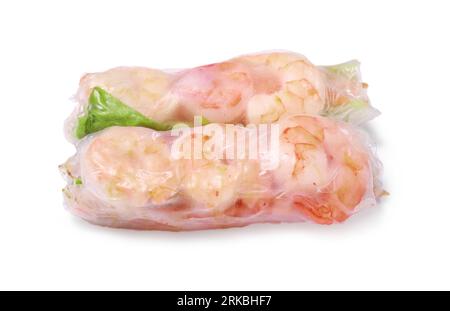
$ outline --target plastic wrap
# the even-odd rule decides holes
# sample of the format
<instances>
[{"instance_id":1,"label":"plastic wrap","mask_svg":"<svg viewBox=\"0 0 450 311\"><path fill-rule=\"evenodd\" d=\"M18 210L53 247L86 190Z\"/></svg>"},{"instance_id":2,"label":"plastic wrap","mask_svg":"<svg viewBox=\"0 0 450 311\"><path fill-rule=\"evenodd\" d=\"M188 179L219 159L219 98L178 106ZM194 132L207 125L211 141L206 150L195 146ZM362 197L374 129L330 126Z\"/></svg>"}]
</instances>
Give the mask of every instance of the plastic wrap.
<instances>
[{"instance_id":1,"label":"plastic wrap","mask_svg":"<svg viewBox=\"0 0 450 311\"><path fill-rule=\"evenodd\" d=\"M164 71L139 67L119 67L100 73L87 74L81 78L79 89L75 97L78 105L66 123L66 135L72 142L102 128L102 126L90 128L85 119L107 118L108 125L129 126L120 115L116 116L113 112L107 115L99 115L94 103L89 102L94 88L100 88L118 100L131 112L148 120L137 125L159 130L170 129L176 122L192 122L194 116L202 116L207 122L254 124L276 122L285 115L302 114L322 115L358 124L369 120L377 115L378 111L370 105L366 90L368 85L361 81L359 62L355 61L333 66L315 66L302 55L289 52L270 52L237 57L224 62L184 70Z\"/></svg>"},{"instance_id":2,"label":"plastic wrap","mask_svg":"<svg viewBox=\"0 0 450 311\"><path fill-rule=\"evenodd\" d=\"M292 222L307 221L323 224L342 222L361 208L374 205L378 194L377 183L378 165L363 135L346 124L318 116L297 115L284 118L270 125L271 132L237 125L226 125L234 133L231 139L224 139L225 124L213 124L192 128L183 127L176 131L157 131L141 127L110 127L87 137L77 146L78 152L61 167L67 177L68 185L64 190L66 204L73 213L95 224L136 229L190 230L231 227L263 222ZM252 156L250 142L255 135L267 139L269 147ZM195 155L195 141L200 141L201 151Z\"/></svg>"}]
</instances>

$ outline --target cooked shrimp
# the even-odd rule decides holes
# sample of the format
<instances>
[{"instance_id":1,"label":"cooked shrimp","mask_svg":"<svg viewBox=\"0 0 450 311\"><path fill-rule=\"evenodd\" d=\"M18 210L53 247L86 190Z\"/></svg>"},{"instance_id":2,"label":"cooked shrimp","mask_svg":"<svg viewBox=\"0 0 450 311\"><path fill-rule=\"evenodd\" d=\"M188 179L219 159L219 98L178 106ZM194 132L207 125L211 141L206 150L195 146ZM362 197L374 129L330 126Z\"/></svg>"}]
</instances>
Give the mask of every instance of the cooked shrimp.
<instances>
[{"instance_id":1,"label":"cooked shrimp","mask_svg":"<svg viewBox=\"0 0 450 311\"><path fill-rule=\"evenodd\" d=\"M246 117L248 123L265 123L277 121L282 116L288 114L319 114L325 105L324 99L326 94L325 83L325 76L321 70L310 63L305 57L291 53L270 53L266 54L261 54L245 56L235 59L235 61L250 64L255 68L265 68L270 71L281 81L280 87L264 97L261 105L261 98L252 98L248 104Z\"/></svg>"},{"instance_id":2,"label":"cooked shrimp","mask_svg":"<svg viewBox=\"0 0 450 311\"><path fill-rule=\"evenodd\" d=\"M248 68L245 66L230 62L225 62L195 68L182 72L172 87L170 94L179 100L187 118L193 118L195 115L204 117L214 122L220 122L227 123L240 121L245 113L246 103L254 92L254 84Z\"/></svg>"},{"instance_id":3,"label":"cooked shrimp","mask_svg":"<svg viewBox=\"0 0 450 311\"><path fill-rule=\"evenodd\" d=\"M183 178L181 182L181 188L186 196L195 204L215 212L230 204L236 199L238 192L240 180L242 178L243 166L239 161L228 161L226 158L226 147L224 143L223 137L214 137L214 133L205 130L199 133L195 133L181 136L173 142L185 150L180 160L180 166L183 172ZM203 128L203 129L216 125L212 124Z\"/></svg>"},{"instance_id":4,"label":"cooked shrimp","mask_svg":"<svg viewBox=\"0 0 450 311\"><path fill-rule=\"evenodd\" d=\"M82 153L80 163L82 179L84 184L101 199L111 203L116 206L134 206L138 207L151 204L160 205L169 201L178 191L180 179L176 167L176 163L170 160L170 150L166 141L160 135L144 128L132 127L114 127L101 132L90 140Z\"/></svg>"},{"instance_id":5,"label":"cooked shrimp","mask_svg":"<svg viewBox=\"0 0 450 311\"><path fill-rule=\"evenodd\" d=\"M81 78L79 89L75 98L82 104L87 103L90 94L93 88L97 86L104 89L128 105L146 116L158 121L164 121L174 119L177 107L177 103L169 100L162 100L163 96L167 93L173 76L169 74L159 70L137 67L119 67L103 72L86 74Z\"/></svg>"},{"instance_id":6,"label":"cooked shrimp","mask_svg":"<svg viewBox=\"0 0 450 311\"><path fill-rule=\"evenodd\" d=\"M317 114L323 109L325 93L324 82L325 76L321 70L314 66L305 57L289 53L269 53L239 57L226 62L194 68L181 73L172 87L170 92L180 103L180 107L186 111L185 116L201 115L214 122L222 122L267 123L276 121L284 114L296 114L300 113Z\"/></svg>"},{"instance_id":7,"label":"cooked shrimp","mask_svg":"<svg viewBox=\"0 0 450 311\"><path fill-rule=\"evenodd\" d=\"M361 144L356 134L345 127L325 118L308 116L294 116L281 121L281 129L282 135L281 140L283 152L290 161L282 161L279 169L274 171L277 182L288 196L292 195L294 204L307 218L319 223L331 223L346 220L362 201L367 193L373 193L373 184L369 154Z\"/></svg>"}]
</instances>

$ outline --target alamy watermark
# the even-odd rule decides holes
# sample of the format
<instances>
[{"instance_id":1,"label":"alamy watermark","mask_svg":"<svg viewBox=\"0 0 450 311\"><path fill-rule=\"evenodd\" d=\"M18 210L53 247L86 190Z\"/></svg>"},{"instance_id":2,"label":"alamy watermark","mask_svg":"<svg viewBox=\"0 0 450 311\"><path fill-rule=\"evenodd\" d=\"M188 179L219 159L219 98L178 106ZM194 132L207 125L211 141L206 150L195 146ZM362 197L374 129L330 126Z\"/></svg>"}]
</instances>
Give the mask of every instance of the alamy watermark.
<instances>
[{"instance_id":1,"label":"alamy watermark","mask_svg":"<svg viewBox=\"0 0 450 311\"><path fill-rule=\"evenodd\" d=\"M258 160L263 170L272 170L279 166L279 142L280 133L278 124L249 124L245 126L232 124L212 124L202 125L202 117L196 115L193 127L183 126L176 126L171 131L171 136L178 137L173 143L171 149L171 157L174 159L179 159L198 160L202 159L211 160Z\"/></svg>"}]
</instances>

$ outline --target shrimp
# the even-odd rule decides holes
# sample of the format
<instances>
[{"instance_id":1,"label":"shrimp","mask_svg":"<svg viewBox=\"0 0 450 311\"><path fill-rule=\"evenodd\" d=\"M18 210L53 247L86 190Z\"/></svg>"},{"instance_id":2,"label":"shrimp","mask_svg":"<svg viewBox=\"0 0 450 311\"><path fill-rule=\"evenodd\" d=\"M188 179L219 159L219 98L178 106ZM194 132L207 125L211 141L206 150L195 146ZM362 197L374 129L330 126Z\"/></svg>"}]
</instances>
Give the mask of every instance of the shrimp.
<instances>
[{"instance_id":1,"label":"shrimp","mask_svg":"<svg viewBox=\"0 0 450 311\"><path fill-rule=\"evenodd\" d=\"M201 132L187 134L178 138L174 143L184 148L183 156L180 160L180 166L183 172L183 178L180 186L185 196L194 204L207 211L217 213L234 202L237 197L244 177L246 183L250 182L250 174L246 174L250 167L245 160L228 160L226 154L227 148L231 148L235 149L236 145L225 145L225 137L223 134L224 126L216 124L211 124L202 128ZM215 126L219 129L220 135L213 131L207 129ZM193 148L201 148L199 151Z\"/></svg>"},{"instance_id":2,"label":"shrimp","mask_svg":"<svg viewBox=\"0 0 450 311\"><path fill-rule=\"evenodd\" d=\"M227 123L240 121L245 113L246 103L254 92L254 84L248 68L244 66L231 62L225 62L194 68L181 73L173 85L170 94L178 99L188 119L194 116L202 116L214 122Z\"/></svg>"},{"instance_id":3,"label":"shrimp","mask_svg":"<svg viewBox=\"0 0 450 311\"><path fill-rule=\"evenodd\" d=\"M254 68L264 68L271 71L273 75L277 77L280 82L280 87L264 97L263 104L261 104L261 98L252 98L248 104L246 117L247 123L267 123L276 121L286 114L319 114L323 109L325 105L324 99L326 94L325 82L325 76L321 70L310 63L305 57L291 53L279 53L274 53L251 55L245 56L235 59L235 61L249 64Z\"/></svg>"},{"instance_id":4,"label":"shrimp","mask_svg":"<svg viewBox=\"0 0 450 311\"><path fill-rule=\"evenodd\" d=\"M281 167L275 171L275 179L286 195L292 198L294 207L311 220L318 223L327 224L343 221L349 217L363 201L367 197L373 198L374 194L372 165L370 160L371 154L361 143L357 133L343 125L322 117L304 116L295 116L281 120L281 135L282 151L290 161L280 161Z\"/></svg>"},{"instance_id":5,"label":"shrimp","mask_svg":"<svg viewBox=\"0 0 450 311\"><path fill-rule=\"evenodd\" d=\"M87 103L89 95L94 87L101 87L134 109L146 116L158 121L163 121L175 119L177 108L177 103L163 98L168 91L173 77L172 75L159 70L151 69L140 67L117 67L104 72L86 74L81 78L79 88L76 97L77 101L83 105Z\"/></svg>"},{"instance_id":6,"label":"shrimp","mask_svg":"<svg viewBox=\"0 0 450 311\"><path fill-rule=\"evenodd\" d=\"M168 202L179 190L180 177L177 172L176 162L171 161L169 148L162 137L143 128L133 127L112 127L91 138L81 153L80 164L80 170L83 183L98 197L117 207L128 206L141 207L151 205L162 205Z\"/></svg>"},{"instance_id":7,"label":"shrimp","mask_svg":"<svg viewBox=\"0 0 450 311\"><path fill-rule=\"evenodd\" d=\"M201 115L214 122L249 123L268 123L276 121L284 114L294 114L303 113L316 114L320 113L324 106L325 89L323 73L302 56L288 53L270 53L265 54L245 56L228 61L195 68L182 73L171 88L171 94L176 97L185 111L185 116Z\"/></svg>"}]
</instances>

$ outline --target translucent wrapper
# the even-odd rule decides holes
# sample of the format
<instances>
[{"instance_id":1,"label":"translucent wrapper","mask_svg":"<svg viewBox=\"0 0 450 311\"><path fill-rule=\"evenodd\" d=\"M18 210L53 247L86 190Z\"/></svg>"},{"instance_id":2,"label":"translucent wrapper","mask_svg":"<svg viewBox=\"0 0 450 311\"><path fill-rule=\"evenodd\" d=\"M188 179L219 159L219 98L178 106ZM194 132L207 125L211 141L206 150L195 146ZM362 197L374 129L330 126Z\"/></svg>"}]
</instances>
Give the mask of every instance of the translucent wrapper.
<instances>
[{"instance_id":1,"label":"translucent wrapper","mask_svg":"<svg viewBox=\"0 0 450 311\"><path fill-rule=\"evenodd\" d=\"M70 211L88 221L99 225L137 229L171 230L175 231L233 227L265 222L271 223L307 221L322 224L330 224L344 221L361 208L374 205L381 191L378 180L379 166L363 133L343 122L319 116L297 115L283 117L267 126L246 127L239 125L210 124L191 128L183 126L167 131L158 131L143 127L110 127L89 135L77 144L77 153L61 167L69 183L64 190L66 205ZM265 140L268 147L262 148ZM257 147L252 145L257 140Z\"/></svg>"},{"instance_id":2,"label":"translucent wrapper","mask_svg":"<svg viewBox=\"0 0 450 311\"><path fill-rule=\"evenodd\" d=\"M371 106L367 94L367 84L362 82L358 62L354 61L334 66L315 66L302 55L289 52L269 52L237 57L224 62L184 70L164 71L139 67L119 67L104 72L87 74L81 78L79 89L75 97L78 105L66 123L66 136L73 142L87 135L111 126L141 126L158 130L169 130L176 122L192 122L194 116L202 116L206 122L220 123L247 124L274 123L287 115L302 114L321 115L355 124L362 123L376 116L379 112ZM96 90L113 97L119 102L109 106L100 100L106 96L93 94Z\"/></svg>"}]
</instances>

